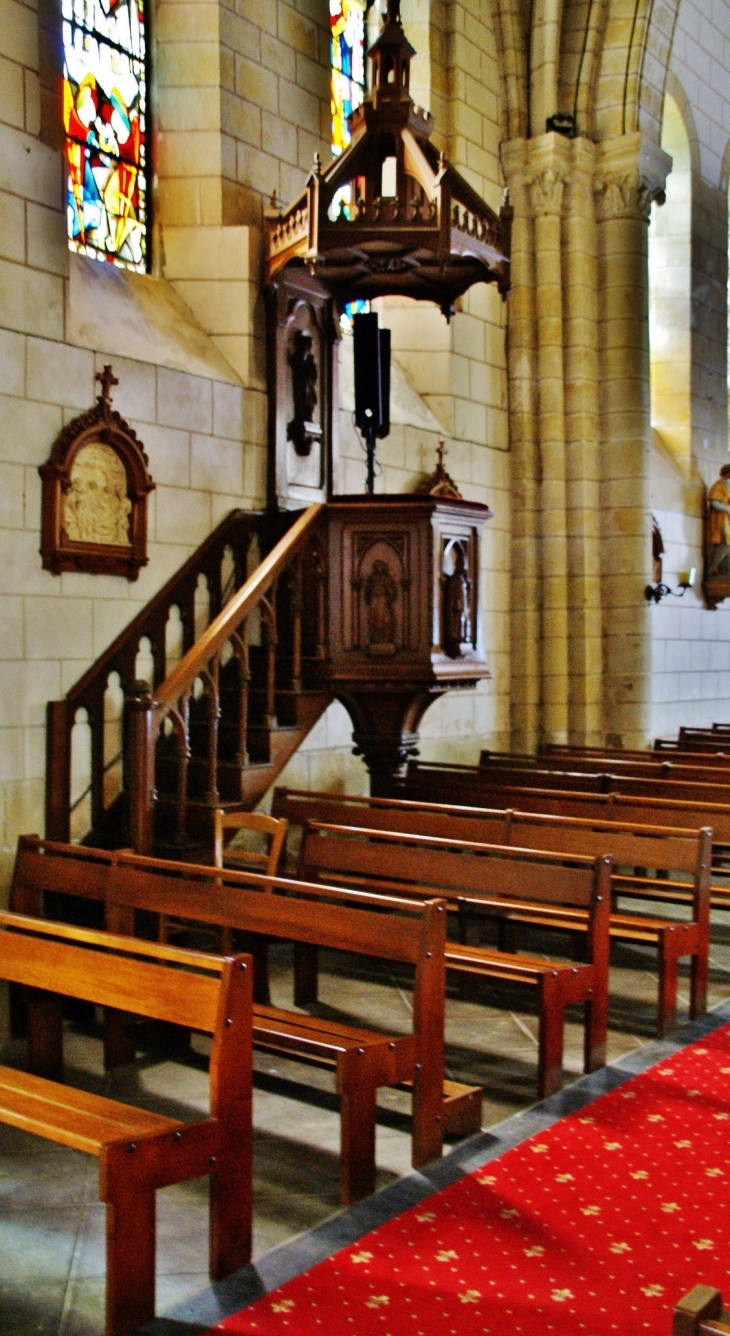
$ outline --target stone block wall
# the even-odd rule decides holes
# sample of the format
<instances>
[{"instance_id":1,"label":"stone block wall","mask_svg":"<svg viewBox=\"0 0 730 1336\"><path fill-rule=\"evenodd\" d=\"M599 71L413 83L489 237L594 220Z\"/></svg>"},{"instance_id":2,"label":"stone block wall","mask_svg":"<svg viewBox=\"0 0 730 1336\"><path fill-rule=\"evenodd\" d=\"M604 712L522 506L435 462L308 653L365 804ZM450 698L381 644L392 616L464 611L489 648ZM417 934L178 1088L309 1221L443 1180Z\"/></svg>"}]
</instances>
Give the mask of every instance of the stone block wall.
<instances>
[{"instance_id":1,"label":"stone block wall","mask_svg":"<svg viewBox=\"0 0 730 1336\"><path fill-rule=\"evenodd\" d=\"M230 508L264 504L266 427L261 256L262 209L272 190L288 201L302 188L315 149L329 160L328 11L325 0L159 0L153 17L152 154L155 171L151 274L130 274L69 253L66 240L64 155L41 130L38 15L34 0L0 0L0 539L0 886L5 885L18 833L43 829L46 702L65 692ZM450 328L436 311L408 313L398 353L404 365L401 413L381 451L379 488L408 489L432 467L440 434L449 440L447 465L466 496L488 501L495 515L487 528L482 576L486 640L493 677L477 691L437 703L424 724L424 755L476 757L481 744L505 745L509 694L507 623L509 508L503 308L493 291L466 298ZM62 425L94 401L96 372L109 360L120 380L113 401L144 442L157 488L150 498L149 563L133 585L117 578L43 572L39 555L40 481L37 473ZM500 200L496 55L486 11L478 1L405 0L419 45L429 39L418 66L424 102L431 93L456 162L495 206ZM332 706L291 766L291 781L364 788L365 768L351 753L350 726L343 708ZM423 321L438 325L446 356L439 381L430 362L420 384L413 331ZM342 412L341 487L362 488L362 457L346 401Z\"/></svg>"}]
</instances>

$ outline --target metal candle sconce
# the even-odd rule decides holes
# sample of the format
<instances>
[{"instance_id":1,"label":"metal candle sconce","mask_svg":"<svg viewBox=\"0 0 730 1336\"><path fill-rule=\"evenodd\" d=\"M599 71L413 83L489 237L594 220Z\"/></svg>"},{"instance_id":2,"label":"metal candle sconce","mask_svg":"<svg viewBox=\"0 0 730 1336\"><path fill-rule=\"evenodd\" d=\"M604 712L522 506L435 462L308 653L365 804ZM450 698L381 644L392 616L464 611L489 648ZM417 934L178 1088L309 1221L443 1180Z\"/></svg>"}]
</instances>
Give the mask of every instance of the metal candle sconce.
<instances>
[{"instance_id":1,"label":"metal candle sconce","mask_svg":"<svg viewBox=\"0 0 730 1336\"><path fill-rule=\"evenodd\" d=\"M678 572L678 581L679 589L675 591L665 584L660 582L655 585L648 584L645 589L645 596L648 602L654 601L658 604L665 596L670 595L681 597L685 594L686 590L694 586L696 578L696 567Z\"/></svg>"}]
</instances>

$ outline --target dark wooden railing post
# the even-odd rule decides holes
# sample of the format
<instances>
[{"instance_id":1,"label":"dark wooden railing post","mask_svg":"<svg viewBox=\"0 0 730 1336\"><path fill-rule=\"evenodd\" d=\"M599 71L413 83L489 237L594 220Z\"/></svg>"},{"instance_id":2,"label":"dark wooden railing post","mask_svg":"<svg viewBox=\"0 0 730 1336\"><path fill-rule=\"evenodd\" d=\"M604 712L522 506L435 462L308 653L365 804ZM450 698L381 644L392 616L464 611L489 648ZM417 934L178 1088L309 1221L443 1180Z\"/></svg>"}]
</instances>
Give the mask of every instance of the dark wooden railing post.
<instances>
[{"instance_id":1,"label":"dark wooden railing post","mask_svg":"<svg viewBox=\"0 0 730 1336\"><path fill-rule=\"evenodd\" d=\"M278 581L274 581L270 589L268 597L261 602L267 608L266 631L267 666L266 689L266 724L268 728L275 728L277 723L276 710L276 659L278 639L277 628L277 603Z\"/></svg>"},{"instance_id":2,"label":"dark wooden railing post","mask_svg":"<svg viewBox=\"0 0 730 1336\"><path fill-rule=\"evenodd\" d=\"M129 808L129 833L131 845L135 852L147 855L152 854L154 795L155 745L153 713L154 705L147 681L137 681L125 702L127 713L127 747L124 779Z\"/></svg>"},{"instance_id":3,"label":"dark wooden railing post","mask_svg":"<svg viewBox=\"0 0 730 1336\"><path fill-rule=\"evenodd\" d=\"M208 779L206 800L212 806L217 806L219 799L219 793L217 781L218 769L218 736L221 713L220 702L220 693L219 656L217 656L209 667L208 676Z\"/></svg>"},{"instance_id":4,"label":"dark wooden railing post","mask_svg":"<svg viewBox=\"0 0 730 1336\"><path fill-rule=\"evenodd\" d=\"M45 834L47 838L67 842L70 837L71 778L71 751L72 707L67 699L48 702L46 724L46 777Z\"/></svg>"},{"instance_id":5,"label":"dark wooden railing post","mask_svg":"<svg viewBox=\"0 0 730 1336\"><path fill-rule=\"evenodd\" d=\"M292 690L297 691L302 691L302 627L303 593L302 585L303 573L303 564L300 556L292 566L289 576L290 608L292 619Z\"/></svg>"}]
</instances>

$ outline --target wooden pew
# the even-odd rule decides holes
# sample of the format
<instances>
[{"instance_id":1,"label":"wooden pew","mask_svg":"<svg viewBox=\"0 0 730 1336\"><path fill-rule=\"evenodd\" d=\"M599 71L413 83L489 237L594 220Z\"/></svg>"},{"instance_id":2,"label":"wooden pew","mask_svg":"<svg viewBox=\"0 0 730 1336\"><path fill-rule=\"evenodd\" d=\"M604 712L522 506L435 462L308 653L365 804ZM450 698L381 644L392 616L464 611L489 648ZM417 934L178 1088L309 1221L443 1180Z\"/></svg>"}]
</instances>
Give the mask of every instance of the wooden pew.
<instances>
[{"instance_id":1,"label":"wooden pew","mask_svg":"<svg viewBox=\"0 0 730 1336\"><path fill-rule=\"evenodd\" d=\"M694 1018L706 1012L709 945L709 831L693 839L677 839L670 842L663 838L640 838L628 833L618 836L597 832L591 839L588 831L546 826L533 817L505 821L500 842L498 827L491 842L477 841L460 832L454 837L453 821L447 823L446 835L378 831L374 844L364 842L376 836L374 829L313 823L307 829L328 831L341 848L337 854L326 848L324 866L348 875L378 876L384 885L391 862L389 889L419 875L442 893L458 897L463 930L473 918L498 918L504 923L533 927L548 926L584 934L590 920L585 909L575 915L573 927L561 917L552 922L543 910L524 904L496 907L470 903L473 895L489 896L499 880L492 855L497 847L518 846L520 851L544 849L550 855L611 855L614 861L625 865L640 857L658 871L690 873L693 915L690 921L652 917L645 913L611 912L609 930L611 939L657 948L659 982L656 1032L662 1037L677 1025L678 960L691 957L690 1016ZM514 933L502 933L502 942L514 942ZM311 846L307 840L302 859ZM531 899L525 887L522 897Z\"/></svg>"},{"instance_id":2,"label":"wooden pew","mask_svg":"<svg viewBox=\"0 0 730 1336\"><path fill-rule=\"evenodd\" d=\"M605 793L617 791L628 796L673 798L680 801L692 801L730 803L730 783L712 782L653 777L639 778L629 774L590 773L521 767L496 766L485 769L463 765L411 761L409 765L405 782L409 787L437 789L441 797L447 784L450 792L455 784L462 791L470 786L475 793L484 788L503 786L515 787L530 786L545 789ZM396 797L400 782L396 779L388 790Z\"/></svg>"},{"instance_id":3,"label":"wooden pew","mask_svg":"<svg viewBox=\"0 0 730 1336\"><path fill-rule=\"evenodd\" d=\"M654 785L647 794L644 782L619 781L611 794L591 792L588 784L583 787L542 786L540 777L534 773L523 782L491 784L486 776L480 778L465 766L463 774L451 773L448 777L448 793L451 804L478 807L514 807L525 810L587 817L595 813L646 824L669 824L677 827L688 826L695 829L708 824L713 830L713 863L718 867L727 865L730 860L730 797L723 788L720 801L675 796L671 782L663 783L659 789ZM387 796L439 804L444 794L445 774L427 773L425 768L389 782Z\"/></svg>"},{"instance_id":4,"label":"wooden pew","mask_svg":"<svg viewBox=\"0 0 730 1336\"><path fill-rule=\"evenodd\" d=\"M629 778L693 783L730 784L730 762L724 757L715 758L712 764L705 766L700 755L694 760L691 753L674 754L670 760L646 754L640 760L619 754L608 757L604 755L585 756L570 752L563 754L517 755L481 751L479 769L483 772L507 772L533 771L555 773L583 774L603 781L606 776L613 781L625 776Z\"/></svg>"},{"instance_id":5,"label":"wooden pew","mask_svg":"<svg viewBox=\"0 0 730 1336\"><path fill-rule=\"evenodd\" d=\"M662 751L669 758L679 764L730 769L730 751L723 752L714 750L700 751L691 749L681 750L675 742L671 748L655 746L653 750L641 749L622 749L603 747L548 743L541 748L539 755L552 759L557 758L562 759L573 756L589 759L604 758L607 763L614 760L635 761L658 761L662 759ZM494 753L484 748L479 755L501 756L508 753Z\"/></svg>"},{"instance_id":6,"label":"wooden pew","mask_svg":"<svg viewBox=\"0 0 730 1336\"><path fill-rule=\"evenodd\" d=\"M249 1262L251 1245L251 1020L252 970L249 956L223 958L129 939L11 913L0 913L0 977L28 990L30 1073L0 1066L0 1121L99 1158L99 1198L106 1203L106 1335L125 1336L155 1316L155 1189L205 1175L210 1177L210 1275L217 1280ZM214 1036L210 1066L210 1116L187 1124L61 1084L62 1068L61 994L109 1007L129 1009L142 1016L181 1023Z\"/></svg>"},{"instance_id":7,"label":"wooden pew","mask_svg":"<svg viewBox=\"0 0 730 1336\"><path fill-rule=\"evenodd\" d=\"M14 909L42 916L46 894L80 895L104 903L109 930L134 933L136 912L141 910L299 943L301 947L321 947L404 963L414 969L413 1031L406 1035L382 1034L282 1009L253 1004L254 1047L333 1071L341 1105L340 1193L346 1204L371 1193L375 1186L375 1126L377 1089L390 1084L413 1089L412 1160L416 1168L441 1155L443 1134L468 1135L481 1127L481 1090L444 1080L444 975L445 909L443 900L430 897L421 905L397 896L381 902L366 894L236 871L81 848L24 836L19 841L11 897Z\"/></svg>"},{"instance_id":8,"label":"wooden pew","mask_svg":"<svg viewBox=\"0 0 730 1336\"><path fill-rule=\"evenodd\" d=\"M586 939L585 964L461 943L446 942L446 968L469 978L523 984L536 996L539 1016L538 1087L541 1098L561 1088L565 1007L573 1003L585 1003L584 1044L585 1071L593 1071L604 1065L606 1058L610 889L611 858L592 859L560 856L497 846L488 849L482 844L474 855L467 844L438 840L424 841L377 832L377 842L371 842L372 832L314 823L307 828L300 858L300 874L311 880L357 882L378 894L404 894L420 899L442 894L454 909L467 902L500 914L527 908L548 927L580 928ZM316 964L310 957L311 999L316 998Z\"/></svg>"},{"instance_id":9,"label":"wooden pew","mask_svg":"<svg viewBox=\"0 0 730 1336\"><path fill-rule=\"evenodd\" d=\"M672 1336L730 1336L730 1311L726 1311L723 1306L721 1292L705 1285L698 1285L681 1300L675 1307L672 1330Z\"/></svg>"},{"instance_id":10,"label":"wooden pew","mask_svg":"<svg viewBox=\"0 0 730 1336\"><path fill-rule=\"evenodd\" d=\"M336 824L375 825L384 829L407 829L401 822L398 812L421 814L412 830L427 834L447 834L441 819L457 818L477 823L459 828L469 838L492 839L483 833L491 828L482 824L485 819L503 819L506 811L522 818L535 814L541 817L553 817L590 829L620 826L641 835L655 829L666 829L669 834L688 832L696 839L701 828L711 830L714 865L721 869L726 861L722 847L730 845L730 805L711 805L708 810L701 804L684 804L673 801L626 798L619 794L601 795L522 789L499 789L484 795L490 801L481 804L436 802L418 798L378 798L356 795L340 795L279 787L274 791L273 810L286 814L293 828L301 827L308 821L320 819ZM730 909L730 886L715 882L710 888L711 906ZM614 873L614 883L621 886L621 894L630 894L630 880ZM657 888L662 893L648 898L673 899L671 891L665 886ZM692 900L680 888L673 902L687 904Z\"/></svg>"}]
</instances>

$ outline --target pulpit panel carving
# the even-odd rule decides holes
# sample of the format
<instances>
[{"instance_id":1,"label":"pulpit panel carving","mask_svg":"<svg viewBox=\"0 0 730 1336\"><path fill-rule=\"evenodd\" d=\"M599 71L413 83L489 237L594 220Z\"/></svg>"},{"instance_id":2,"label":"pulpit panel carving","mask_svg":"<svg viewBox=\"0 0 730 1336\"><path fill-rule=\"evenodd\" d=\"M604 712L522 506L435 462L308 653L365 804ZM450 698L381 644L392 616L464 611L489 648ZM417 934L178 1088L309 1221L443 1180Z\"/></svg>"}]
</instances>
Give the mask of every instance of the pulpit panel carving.
<instances>
[{"instance_id":1,"label":"pulpit panel carving","mask_svg":"<svg viewBox=\"0 0 730 1336\"><path fill-rule=\"evenodd\" d=\"M334 390L334 367L333 350L336 334L331 302L303 267L293 266L282 273L269 296L268 378L269 398L269 476L270 504L287 509L327 498L331 467Z\"/></svg>"},{"instance_id":2,"label":"pulpit panel carving","mask_svg":"<svg viewBox=\"0 0 730 1336\"><path fill-rule=\"evenodd\" d=\"M476 581L474 577L475 543L473 532L461 538L442 537L441 586L441 644L446 655L452 659L458 659L475 650L478 611L475 600L476 594Z\"/></svg>"},{"instance_id":3,"label":"pulpit panel carving","mask_svg":"<svg viewBox=\"0 0 730 1336\"><path fill-rule=\"evenodd\" d=\"M356 538L354 546L355 563L351 584L353 592L352 608L353 618L349 648L361 650L374 658L391 658L410 644L410 580L405 566L410 556L406 534L392 534L385 538L362 532Z\"/></svg>"}]
</instances>

